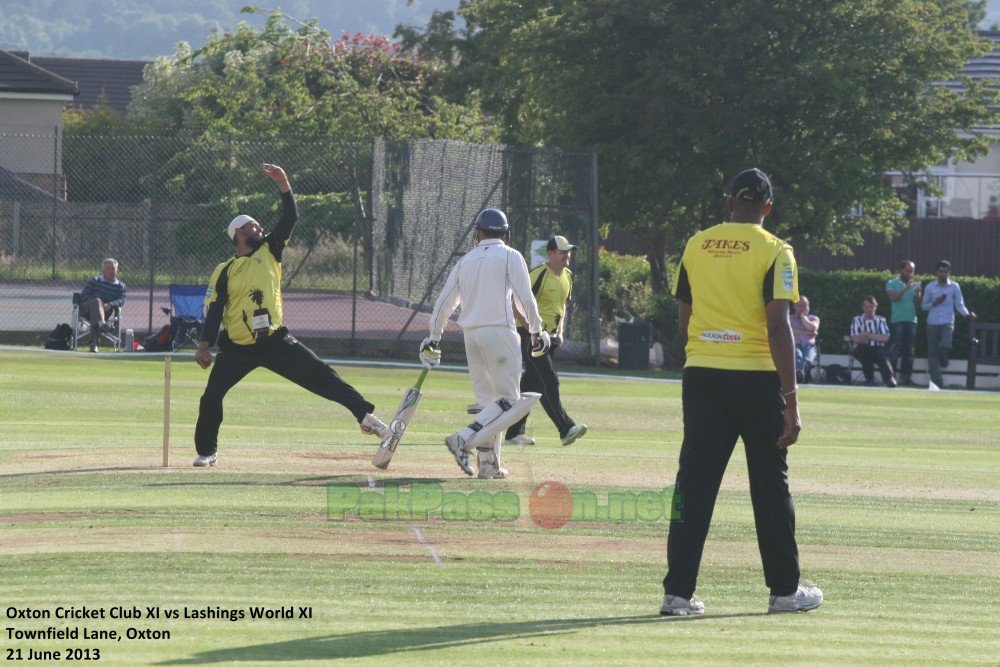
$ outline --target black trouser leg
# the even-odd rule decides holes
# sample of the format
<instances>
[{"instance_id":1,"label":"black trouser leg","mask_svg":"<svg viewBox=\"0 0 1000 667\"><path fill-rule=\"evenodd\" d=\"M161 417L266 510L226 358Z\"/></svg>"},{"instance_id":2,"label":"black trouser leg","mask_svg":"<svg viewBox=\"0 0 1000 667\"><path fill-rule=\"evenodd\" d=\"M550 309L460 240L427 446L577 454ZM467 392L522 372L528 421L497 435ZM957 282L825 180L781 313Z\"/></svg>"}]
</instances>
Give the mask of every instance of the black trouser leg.
<instances>
[{"instance_id":1,"label":"black trouser leg","mask_svg":"<svg viewBox=\"0 0 1000 667\"><path fill-rule=\"evenodd\" d=\"M561 438L576 424L565 411L561 403L559 380L554 367L553 357L555 350L551 349L547 354L540 357L532 357L530 347L530 335L524 329L518 329L521 345L522 361L524 368L520 385L520 392L536 392L541 394L540 401L546 413L557 428ZM505 439L509 439L523 432L527 420L527 416L508 429Z\"/></svg>"},{"instance_id":2,"label":"black trouser leg","mask_svg":"<svg viewBox=\"0 0 1000 667\"><path fill-rule=\"evenodd\" d=\"M684 435L675 490L675 508L680 514L671 521L668 539L668 571L663 583L666 593L690 599L694 593L703 550L723 474L738 436L744 440L758 540L766 582L772 594L785 595L795 591L800 579L794 513L787 477L786 452L778 449L776 442L783 428L784 405L776 373L689 368L684 371L682 398L684 414Z\"/></svg>"},{"instance_id":3,"label":"black trouser leg","mask_svg":"<svg viewBox=\"0 0 1000 667\"><path fill-rule=\"evenodd\" d=\"M525 392L542 392L543 387L539 381L537 374L529 374L528 368L532 358L530 347L530 335L524 329L518 328L517 332L519 336L523 371L520 380L519 390L522 394ZM505 439L510 439L524 432L527 419L527 415L509 428L506 433Z\"/></svg>"},{"instance_id":4,"label":"black trouser leg","mask_svg":"<svg viewBox=\"0 0 1000 667\"><path fill-rule=\"evenodd\" d=\"M195 432L195 442L197 453L202 456L208 456L216 453L218 446L218 434L223 418L223 400L228 391L260 364L258 359L238 349L227 349L219 352L212 367L207 385L201 398L199 412Z\"/></svg>"},{"instance_id":5,"label":"black trouser leg","mask_svg":"<svg viewBox=\"0 0 1000 667\"><path fill-rule=\"evenodd\" d=\"M800 576L797 543L795 537L795 513L788 482L787 449L778 449L776 442L784 427L783 416L784 402L780 395L780 385L775 374L773 387L761 386L759 395L735 407L747 462L749 483L759 550L761 556L766 584L772 595L788 595L796 592Z\"/></svg>"},{"instance_id":6,"label":"black trouser leg","mask_svg":"<svg viewBox=\"0 0 1000 667\"><path fill-rule=\"evenodd\" d=\"M886 350L884 347L877 347L875 357L876 363L878 367L884 384L891 385L895 383L895 375Z\"/></svg>"},{"instance_id":7,"label":"black trouser leg","mask_svg":"<svg viewBox=\"0 0 1000 667\"><path fill-rule=\"evenodd\" d=\"M727 417L726 401L713 378L702 369L689 368L683 372L682 397L684 433L674 491L673 509L680 514L671 520L667 544L668 571L663 581L665 593L688 599L694 594L704 546L722 479L739 434L736 427Z\"/></svg>"},{"instance_id":8,"label":"black trouser leg","mask_svg":"<svg viewBox=\"0 0 1000 667\"><path fill-rule=\"evenodd\" d=\"M855 347L852 353L861 363L863 372L865 378L866 384L874 384L874 358L872 354L872 347L865 345L860 345Z\"/></svg>"},{"instance_id":9,"label":"black trouser leg","mask_svg":"<svg viewBox=\"0 0 1000 667\"><path fill-rule=\"evenodd\" d=\"M866 381L869 385L874 383L874 370L877 365L884 384L891 384L894 379L894 374L885 350L884 346L860 346L855 348L853 355L861 361Z\"/></svg>"},{"instance_id":10,"label":"black trouser leg","mask_svg":"<svg viewBox=\"0 0 1000 667\"><path fill-rule=\"evenodd\" d=\"M374 411L375 406L364 398L354 387L346 382L313 352L290 335L286 335L273 343L262 365L275 373L328 400L336 402L347 408L360 424L366 414Z\"/></svg>"}]
</instances>

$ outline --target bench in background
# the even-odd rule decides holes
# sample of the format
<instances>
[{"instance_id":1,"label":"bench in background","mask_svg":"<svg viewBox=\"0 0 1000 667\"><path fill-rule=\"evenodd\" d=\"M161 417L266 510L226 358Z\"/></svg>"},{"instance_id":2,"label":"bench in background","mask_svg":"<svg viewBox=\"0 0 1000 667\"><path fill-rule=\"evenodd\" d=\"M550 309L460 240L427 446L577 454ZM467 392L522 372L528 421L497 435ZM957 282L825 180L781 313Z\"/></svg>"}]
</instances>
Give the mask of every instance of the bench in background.
<instances>
[{"instance_id":1,"label":"bench in background","mask_svg":"<svg viewBox=\"0 0 1000 667\"><path fill-rule=\"evenodd\" d=\"M969 324L970 348L966 376L966 388L975 389L977 374L977 368L981 365L1000 365L1000 323L993 323L979 322L971 318Z\"/></svg>"}]
</instances>

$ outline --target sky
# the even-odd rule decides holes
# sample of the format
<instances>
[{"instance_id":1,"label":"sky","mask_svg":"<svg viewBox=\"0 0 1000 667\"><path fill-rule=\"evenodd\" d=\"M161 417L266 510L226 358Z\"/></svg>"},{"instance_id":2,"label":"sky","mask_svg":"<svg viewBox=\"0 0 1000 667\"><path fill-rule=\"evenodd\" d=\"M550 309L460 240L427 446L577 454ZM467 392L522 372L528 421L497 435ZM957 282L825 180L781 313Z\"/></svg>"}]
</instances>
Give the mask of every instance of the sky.
<instances>
[{"instance_id":1,"label":"sky","mask_svg":"<svg viewBox=\"0 0 1000 667\"><path fill-rule=\"evenodd\" d=\"M994 23L1000 23L1000 0L990 0L987 4L987 15L984 23L984 27L988 27Z\"/></svg>"},{"instance_id":2,"label":"sky","mask_svg":"<svg viewBox=\"0 0 1000 667\"><path fill-rule=\"evenodd\" d=\"M201 6L196 2L178 2L174 0L151 0L153 6L173 15L174 32L158 34L156 40L135 40L126 43L101 34L98 30L79 30L73 26L55 26L51 32L46 32L42 40L18 38L20 25L11 19L10 11L16 8L16 4L8 6L7 26L0 25L0 48L26 50L36 55L59 55L73 57L103 57L133 59L150 59L158 55L170 55L176 42L185 41L197 48L210 37L206 29L194 30L192 22L185 22L183 8ZM245 20L253 25L261 25L264 19L260 16L239 15L239 8L250 3L265 7L281 6L297 18L308 18L308 14L300 16L295 12L321 12L320 25L337 37L344 33L371 33L391 35L398 24L425 26L433 11L456 10L461 0L384 0L221 0L233 17L232 21ZM988 0L986 18L981 27L1000 24L1000 0ZM5 0L0 0L0 17L4 14ZM211 3L216 6L220 0Z\"/></svg>"},{"instance_id":3,"label":"sky","mask_svg":"<svg viewBox=\"0 0 1000 667\"><path fill-rule=\"evenodd\" d=\"M391 35L397 24L408 24L424 26L434 11L450 11L458 8L460 0L416 0L411 6L407 6L405 0L351 0L355 2L366 4L373 21L377 20L383 32ZM997 12L1000 17L1000 0L995 0L997 5Z\"/></svg>"},{"instance_id":4,"label":"sky","mask_svg":"<svg viewBox=\"0 0 1000 667\"><path fill-rule=\"evenodd\" d=\"M78 0L80 4L68 4L71 0L57 0L57 4L35 0L36 5L0 0L0 49L28 50L34 55L128 59L151 59L160 55L170 56L176 43L184 41L196 49L206 43L214 29L230 30L241 20L259 28L267 18L259 14L241 14L240 9L247 5L281 9L295 19L318 18L320 27L327 29L335 39L345 33L392 35L398 24L425 27L434 11L450 11L458 8L461 0L293 0L208 0L202 3L197 0L143 0L142 6L150 8L147 15L137 10L131 12L121 9L131 6L126 0L115 0L107 4L91 0Z\"/></svg>"}]
</instances>

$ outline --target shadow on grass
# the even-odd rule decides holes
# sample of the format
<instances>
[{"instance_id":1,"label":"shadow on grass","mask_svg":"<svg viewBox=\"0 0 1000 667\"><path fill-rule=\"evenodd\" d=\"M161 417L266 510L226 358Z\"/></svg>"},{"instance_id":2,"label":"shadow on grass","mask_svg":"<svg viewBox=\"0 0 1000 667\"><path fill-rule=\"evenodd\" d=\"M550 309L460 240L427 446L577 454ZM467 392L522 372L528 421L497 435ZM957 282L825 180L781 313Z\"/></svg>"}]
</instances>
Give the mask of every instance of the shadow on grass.
<instances>
[{"instance_id":1,"label":"shadow on grass","mask_svg":"<svg viewBox=\"0 0 1000 667\"><path fill-rule=\"evenodd\" d=\"M453 480L434 477L420 478L402 477L365 479L357 471L338 475L323 475L279 480L257 479L248 479L234 480L229 476L215 475L206 471L188 473L192 475L207 475L204 479L185 479L176 481L156 482L140 485L149 487L212 486L321 486L331 483L351 482L363 487L382 488L386 481L405 486L415 483L445 483ZM37 477L102 473L135 472L160 472L171 469L158 466L135 467L83 468L12 473L0 473L0 479L8 478ZM267 473L248 472L236 474L257 477L265 477L269 476L284 477L292 476L292 473ZM467 478L455 478L464 482Z\"/></svg>"},{"instance_id":2,"label":"shadow on grass","mask_svg":"<svg viewBox=\"0 0 1000 667\"><path fill-rule=\"evenodd\" d=\"M356 473L346 473L342 475L327 475L275 481L265 480L246 480L238 481L223 479L219 481L206 480L202 481L159 482L142 485L151 487L210 486L305 486L320 487L334 483L340 485L351 483L363 488L383 488L387 480L402 487L416 483L434 483L443 484L451 480L431 477L423 478L412 478L406 477L383 479L377 479L370 482L362 478ZM250 473L257 476L261 473ZM457 481L465 481L463 478Z\"/></svg>"},{"instance_id":3,"label":"shadow on grass","mask_svg":"<svg viewBox=\"0 0 1000 667\"><path fill-rule=\"evenodd\" d=\"M6 473L0 474L0 478L39 477L53 475L79 474L96 473L130 472L161 471L164 469L158 466L137 466L135 467L121 467L91 468L87 469L81 468L73 469L51 470L17 473Z\"/></svg>"},{"instance_id":4,"label":"shadow on grass","mask_svg":"<svg viewBox=\"0 0 1000 667\"><path fill-rule=\"evenodd\" d=\"M637 616L555 619L507 623L478 623L410 629L375 631L313 637L290 641L250 645L242 647L201 652L190 658L157 662L161 665L187 665L232 662L262 662L273 663L303 660L329 660L391 655L411 651L424 651L463 647L509 640L561 635L598 627L684 622L760 615L756 613L683 617Z\"/></svg>"}]
</instances>

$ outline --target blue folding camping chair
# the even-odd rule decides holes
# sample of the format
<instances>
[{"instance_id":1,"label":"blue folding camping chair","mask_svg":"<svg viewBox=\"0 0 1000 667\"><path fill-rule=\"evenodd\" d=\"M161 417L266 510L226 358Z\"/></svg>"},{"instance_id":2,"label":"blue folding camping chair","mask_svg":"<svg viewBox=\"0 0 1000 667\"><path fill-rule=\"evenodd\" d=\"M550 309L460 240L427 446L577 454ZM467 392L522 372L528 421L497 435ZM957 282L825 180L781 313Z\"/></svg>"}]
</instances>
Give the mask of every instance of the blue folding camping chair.
<instances>
[{"instance_id":1,"label":"blue folding camping chair","mask_svg":"<svg viewBox=\"0 0 1000 667\"><path fill-rule=\"evenodd\" d=\"M169 288L170 308L163 308L164 312L170 316L171 334L171 349L176 351L188 346L196 348L201 335L205 320L204 301L208 289L208 285L187 285L171 284Z\"/></svg>"}]
</instances>

